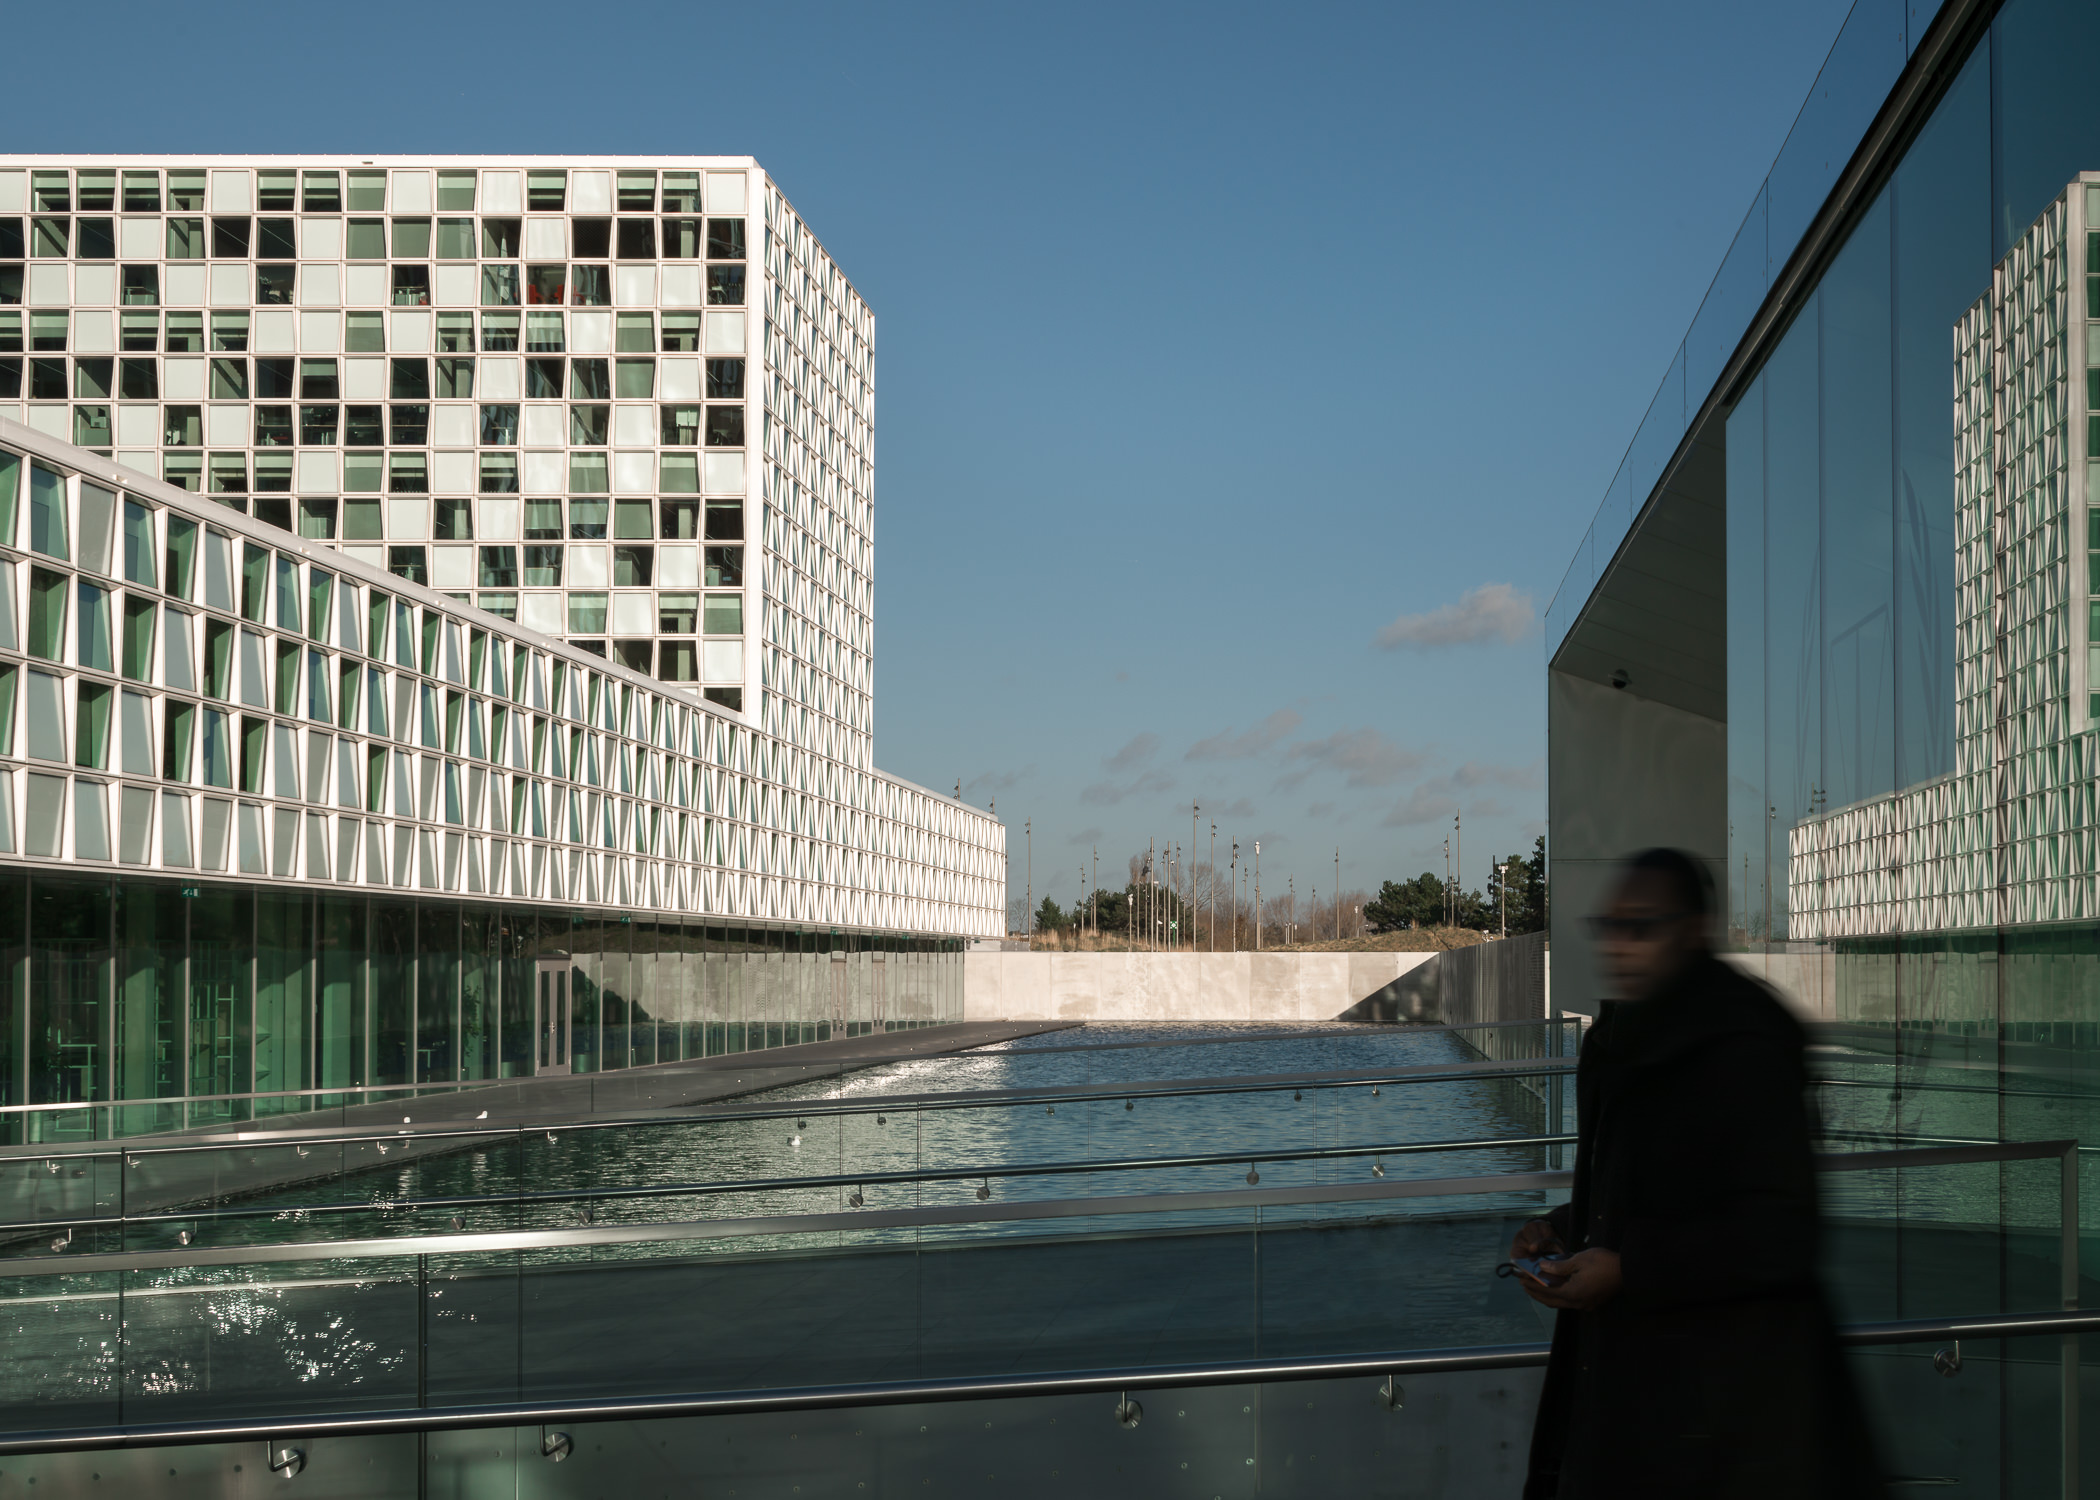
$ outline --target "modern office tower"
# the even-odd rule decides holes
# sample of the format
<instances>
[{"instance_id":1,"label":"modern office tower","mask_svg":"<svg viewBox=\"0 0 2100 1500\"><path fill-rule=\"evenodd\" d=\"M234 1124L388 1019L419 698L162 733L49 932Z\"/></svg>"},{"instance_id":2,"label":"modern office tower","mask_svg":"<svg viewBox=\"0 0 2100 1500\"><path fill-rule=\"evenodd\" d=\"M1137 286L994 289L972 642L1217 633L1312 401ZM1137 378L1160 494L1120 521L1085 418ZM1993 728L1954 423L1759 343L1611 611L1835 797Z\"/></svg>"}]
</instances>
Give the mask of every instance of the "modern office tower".
<instances>
[{"instance_id":1,"label":"modern office tower","mask_svg":"<svg viewBox=\"0 0 2100 1500\"><path fill-rule=\"evenodd\" d=\"M869 719L873 325L869 310L761 169L749 159L0 158L0 414L667 682L689 685L747 720L866 768Z\"/></svg>"},{"instance_id":2,"label":"modern office tower","mask_svg":"<svg viewBox=\"0 0 2100 1500\"><path fill-rule=\"evenodd\" d=\"M0 1105L9 1139L42 1139L66 1106L209 1094L233 1111L296 1108L316 1090L448 1083L702 1056L960 1015L959 940L1003 930L1004 834L994 818L874 770L871 746L872 316L762 171L747 158L547 160L0 157L0 949L26 961L31 999L0 1001ZM132 922L191 979L191 1004L140 1000ZM125 951L117 973L67 967L87 950Z\"/></svg>"}]
</instances>

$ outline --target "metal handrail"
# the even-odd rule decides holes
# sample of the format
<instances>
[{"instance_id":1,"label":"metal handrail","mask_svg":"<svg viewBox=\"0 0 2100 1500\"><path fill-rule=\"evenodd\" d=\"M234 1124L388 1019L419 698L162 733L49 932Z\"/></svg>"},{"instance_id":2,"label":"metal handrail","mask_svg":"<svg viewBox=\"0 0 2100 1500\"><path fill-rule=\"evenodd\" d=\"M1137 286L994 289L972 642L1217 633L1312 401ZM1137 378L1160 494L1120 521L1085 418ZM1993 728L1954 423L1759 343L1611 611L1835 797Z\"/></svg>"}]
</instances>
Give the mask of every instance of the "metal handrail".
<instances>
[{"instance_id":1,"label":"metal handrail","mask_svg":"<svg viewBox=\"0 0 2100 1500\"><path fill-rule=\"evenodd\" d=\"M0 1222L0 1233L28 1233L278 1218L288 1210L306 1216L369 1212L405 1213L588 1201L592 1203L818 1189L1011 1179L1082 1174L1427 1155L1476 1150L1550 1147L1576 1143L1574 1134L1532 1136L1077 1160L949 1168L812 1174L792 1177L676 1182L619 1187L576 1187L499 1193L208 1208L176 1206L144 1213L63 1216ZM1824 1171L1845 1171L2052 1158L2062 1154L2062 1144L1950 1141L1929 1147L1822 1153L1817 1160Z\"/></svg>"},{"instance_id":2,"label":"metal handrail","mask_svg":"<svg viewBox=\"0 0 2100 1500\"><path fill-rule=\"evenodd\" d=\"M2013 1141L1947 1140L1932 1138L1931 1145L1912 1147L1891 1147L1873 1150L1818 1153L1816 1160L1821 1171L1873 1170L1888 1167L1918 1167L2034 1160L2062 1159L2080 1149L2076 1140L2066 1139L2027 1142Z\"/></svg>"},{"instance_id":3,"label":"metal handrail","mask_svg":"<svg viewBox=\"0 0 2100 1500\"><path fill-rule=\"evenodd\" d=\"M0 1271L10 1278L102 1272L185 1269L200 1266L288 1264L325 1260L406 1259L526 1250L911 1229L1144 1214L1256 1209L1280 1206L1562 1189L1573 1180L1568 1172L1531 1172L1360 1183L1226 1189L885 1209L582 1226L572 1229L500 1230L262 1245L190 1246L178 1249L54 1254L0 1260Z\"/></svg>"},{"instance_id":4,"label":"metal handrail","mask_svg":"<svg viewBox=\"0 0 2100 1500\"><path fill-rule=\"evenodd\" d=\"M1236 1036L1181 1037L1136 1041L1061 1044L1052 1046L1014 1048L1010 1052L993 1054L980 1049L969 1052L946 1053L945 1057L1026 1056L1081 1052L1098 1052L1229 1044L1259 1041L1287 1041L1361 1037L1367 1034L1395 1036L1525 1027L1574 1028L1579 1032L1581 1022L1589 1018L1570 1015L1558 1018L1544 1016L1518 1020L1426 1024L1411 1022L1360 1021L1335 1024L1333 1029L1317 1031L1269 1031ZM984 1046L1009 1046L1006 1040ZM1076 1029L1083 1029L1086 1023L1080 1022Z\"/></svg>"},{"instance_id":5,"label":"metal handrail","mask_svg":"<svg viewBox=\"0 0 2100 1500\"><path fill-rule=\"evenodd\" d=\"M63 1453L216 1442L287 1440L551 1424L815 1410L1367 1377L1381 1378L1544 1366L1551 1346L1533 1343L1008 1375L553 1402L490 1403L455 1407L384 1410L326 1416L297 1416L36 1431L0 1435L0 1454ZM1851 1325L1838 1331L1839 1342L1852 1347L1878 1347L1941 1340L2065 1336L2100 1331L2100 1311L2020 1313Z\"/></svg>"},{"instance_id":6,"label":"metal handrail","mask_svg":"<svg viewBox=\"0 0 2100 1500\"><path fill-rule=\"evenodd\" d=\"M207 1265L267 1265L329 1260L399 1259L523 1250L925 1228L1161 1213L1214 1211L1561 1189L1572 1184L1572 1172L1532 1172L1262 1188L1209 1189L1073 1198L600 1225L396 1236L264 1245L186 1246L179 1249L49 1254L0 1261L10 1277L178 1269ZM2061 1191L2064 1307L2077 1305L2076 1142L2061 1141L1997 1143L1825 1154L1816 1159L1821 1171L1850 1171L2055 1158L2063 1164ZM958 1172L947 1180L983 1177L984 1173ZM594 1194L580 1190L568 1197L589 1200Z\"/></svg>"},{"instance_id":7,"label":"metal handrail","mask_svg":"<svg viewBox=\"0 0 2100 1500\"><path fill-rule=\"evenodd\" d=\"M1213 1166L1434 1154L1471 1150L1573 1145L1576 1136L1560 1135L1303 1148L1011 1164L1001 1166L813 1174L791 1177L670 1183L621 1187L576 1187L487 1194L306 1203L273 1203L225 1208L174 1207L136 1214L58 1216L0 1223L0 1233L45 1233L66 1228L95 1229L278 1217L287 1212L309 1215L378 1211L400 1213L456 1208L499 1207L588 1200L593 1202L937 1182L969 1181Z\"/></svg>"}]
</instances>

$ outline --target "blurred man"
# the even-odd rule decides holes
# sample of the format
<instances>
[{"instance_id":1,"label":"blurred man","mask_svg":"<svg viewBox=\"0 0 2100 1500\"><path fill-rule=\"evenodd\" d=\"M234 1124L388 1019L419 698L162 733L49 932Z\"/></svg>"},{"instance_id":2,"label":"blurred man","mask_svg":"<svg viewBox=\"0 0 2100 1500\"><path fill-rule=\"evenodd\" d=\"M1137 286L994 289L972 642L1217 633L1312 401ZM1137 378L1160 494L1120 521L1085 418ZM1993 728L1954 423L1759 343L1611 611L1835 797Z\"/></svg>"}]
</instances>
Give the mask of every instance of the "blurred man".
<instances>
[{"instance_id":1,"label":"blurred man","mask_svg":"<svg viewBox=\"0 0 2100 1500\"><path fill-rule=\"evenodd\" d=\"M1516 1233L1511 1259L1565 1255L1519 1283L1536 1301L1559 1310L1532 1445L1525 1500L1619 1500L1881 1495L1870 1439L1815 1275L1818 1217L1803 1029L1766 989L1713 957L1709 941L1710 886L1702 866L1680 851L1653 849L1628 861L1605 913L1593 920L1604 970L1618 1000L1604 1003L1582 1046L1577 1075L1579 1133L1571 1201Z\"/></svg>"}]
</instances>

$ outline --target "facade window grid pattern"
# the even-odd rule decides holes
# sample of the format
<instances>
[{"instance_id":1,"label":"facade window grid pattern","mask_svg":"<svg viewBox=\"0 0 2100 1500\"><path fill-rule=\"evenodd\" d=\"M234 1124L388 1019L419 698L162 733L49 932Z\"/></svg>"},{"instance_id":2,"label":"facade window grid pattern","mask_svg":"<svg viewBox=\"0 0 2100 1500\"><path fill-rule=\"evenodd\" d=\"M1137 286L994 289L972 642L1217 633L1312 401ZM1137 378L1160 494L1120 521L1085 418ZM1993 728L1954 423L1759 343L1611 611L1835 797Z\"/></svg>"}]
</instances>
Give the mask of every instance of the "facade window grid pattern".
<instances>
[{"instance_id":1,"label":"facade window grid pattern","mask_svg":"<svg viewBox=\"0 0 2100 1500\"><path fill-rule=\"evenodd\" d=\"M1004 921L1004 827L975 810L762 732L574 648L536 638L357 561L297 546L282 533L165 486L68 460L66 448L9 424L0 458L15 493L12 534L0 524L0 712L0 856L337 888L349 885L743 920L963 935L994 935ZM114 629L128 599L150 606L161 622L145 669L113 652L92 615L107 608ZM165 567L171 520L196 526L193 576L186 594ZM112 514L137 527L159 586L110 531ZM186 766L165 759L174 733L187 734ZM314 600L330 615L315 637ZM99 536L105 562L82 555Z\"/></svg>"},{"instance_id":2,"label":"facade window grid pattern","mask_svg":"<svg viewBox=\"0 0 2100 1500\"><path fill-rule=\"evenodd\" d=\"M764 195L765 318L763 332L761 523L767 563L758 671L765 726L791 739L810 736L848 764L867 765L871 751L872 707L872 322L863 303L770 181Z\"/></svg>"},{"instance_id":3,"label":"facade window grid pattern","mask_svg":"<svg viewBox=\"0 0 2100 1500\"><path fill-rule=\"evenodd\" d=\"M643 654L666 679L725 684L719 695L740 708L747 665L742 633L709 632L692 596L707 588L698 541L661 535L655 518L665 500L682 498L663 456L673 409L711 414L691 429L694 493L746 494L742 428L762 373L733 404L710 399L699 374L710 354L744 358L758 298L749 284L717 287L713 240L673 248L671 224L749 223L751 173L698 167L682 174L648 168L650 208L612 194L609 170L567 170L557 212L518 193L519 168L474 168L432 168L246 167L99 169L125 188L90 205L80 172L42 164L0 174L0 214L46 224L42 259L0 270L0 297L61 315L56 390L39 387L35 347L24 347L30 378L0 392L0 413L233 503L355 549L357 554L555 635L620 636L631 665ZM484 451L509 460L508 485L553 501L570 514L558 538L524 536L519 514L530 497L486 494ZM289 384L262 400L265 361L302 383L309 361L340 372L335 391L315 400ZM647 390L576 390L578 364L647 367ZM515 377L535 353L573 377L543 402ZM640 499L645 522L576 522L572 502L617 511L619 496ZM159 337L162 310L195 326L193 345L177 352ZM156 319L152 350L127 351L127 310ZM692 319L697 348L672 354L666 315ZM491 432L481 417L490 402L522 412L524 423ZM693 641L656 657L655 637L689 618ZM108 215L110 235L58 234L58 227ZM294 183L298 194L268 203L259 187L270 177ZM647 350L627 348L632 310L648 320ZM510 329L508 347L491 359L490 312ZM317 210L307 179L319 176L340 189ZM371 431L352 433L351 406L379 415ZM633 224L649 227L646 257L623 238ZM606 228L606 244L582 244L578 221ZM432 506L467 519L463 538L439 519ZM734 407L737 424L717 433L712 414ZM758 268L747 238L733 270ZM395 364L416 366L404 392ZM674 205L672 176L691 183Z\"/></svg>"},{"instance_id":4,"label":"facade window grid pattern","mask_svg":"<svg viewBox=\"0 0 2100 1500\"><path fill-rule=\"evenodd\" d=\"M2100 351L2100 327L2072 314L2089 272L2087 232L2100 191L2079 182L2051 205L1994 270L1992 287L1954 329L1956 560L1956 762L1954 772L1919 786L1804 820L1789 831L1788 881L1797 937L1809 941L2074 921L2100 918L2100 843L2095 791L2100 751L2090 699L2100 680L2091 660L2100 647L2083 561L2094 496L2085 439L2090 415L2086 366Z\"/></svg>"}]
</instances>

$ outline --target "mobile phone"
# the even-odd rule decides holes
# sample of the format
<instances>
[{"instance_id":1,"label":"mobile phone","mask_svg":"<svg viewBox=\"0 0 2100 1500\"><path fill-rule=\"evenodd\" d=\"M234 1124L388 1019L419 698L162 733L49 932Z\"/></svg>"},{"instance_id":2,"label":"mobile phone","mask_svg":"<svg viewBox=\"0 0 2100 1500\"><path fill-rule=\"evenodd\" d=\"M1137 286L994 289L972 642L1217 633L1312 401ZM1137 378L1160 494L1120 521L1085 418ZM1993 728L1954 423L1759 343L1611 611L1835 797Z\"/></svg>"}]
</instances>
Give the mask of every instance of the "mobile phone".
<instances>
[{"instance_id":1,"label":"mobile phone","mask_svg":"<svg viewBox=\"0 0 2100 1500\"><path fill-rule=\"evenodd\" d=\"M1560 1278L1556 1274L1556 1263L1563 1261L1567 1258L1563 1253L1534 1258L1515 1258L1512 1263L1519 1271L1544 1285L1554 1285Z\"/></svg>"}]
</instances>

